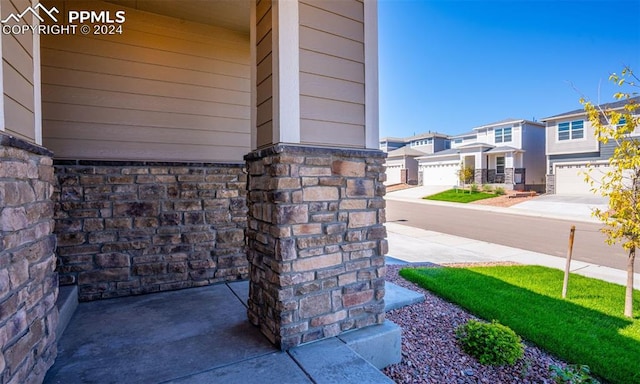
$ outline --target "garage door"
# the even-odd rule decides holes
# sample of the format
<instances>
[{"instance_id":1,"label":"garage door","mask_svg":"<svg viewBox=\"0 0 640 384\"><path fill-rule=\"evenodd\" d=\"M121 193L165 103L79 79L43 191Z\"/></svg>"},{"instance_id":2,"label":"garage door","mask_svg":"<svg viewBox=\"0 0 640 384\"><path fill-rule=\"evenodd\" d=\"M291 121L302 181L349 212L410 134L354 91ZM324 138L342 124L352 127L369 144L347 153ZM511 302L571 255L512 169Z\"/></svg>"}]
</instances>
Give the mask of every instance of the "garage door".
<instances>
[{"instance_id":1,"label":"garage door","mask_svg":"<svg viewBox=\"0 0 640 384\"><path fill-rule=\"evenodd\" d=\"M458 176L459 164L457 161L454 163L426 164L421 165L423 174L423 185L441 185L454 186L458 184Z\"/></svg>"},{"instance_id":2,"label":"garage door","mask_svg":"<svg viewBox=\"0 0 640 384\"><path fill-rule=\"evenodd\" d=\"M586 171L588 171L587 164L555 164L556 186L556 194L590 195L594 194L591 190L591 186L584 180ZM606 164L594 164L593 170L590 175L595 179L598 180L611 168Z\"/></svg>"},{"instance_id":3,"label":"garage door","mask_svg":"<svg viewBox=\"0 0 640 384\"><path fill-rule=\"evenodd\" d=\"M402 166L400 165L387 165L386 167L386 171L387 179L384 184L386 185L390 185L399 184L401 181L401 176Z\"/></svg>"}]
</instances>

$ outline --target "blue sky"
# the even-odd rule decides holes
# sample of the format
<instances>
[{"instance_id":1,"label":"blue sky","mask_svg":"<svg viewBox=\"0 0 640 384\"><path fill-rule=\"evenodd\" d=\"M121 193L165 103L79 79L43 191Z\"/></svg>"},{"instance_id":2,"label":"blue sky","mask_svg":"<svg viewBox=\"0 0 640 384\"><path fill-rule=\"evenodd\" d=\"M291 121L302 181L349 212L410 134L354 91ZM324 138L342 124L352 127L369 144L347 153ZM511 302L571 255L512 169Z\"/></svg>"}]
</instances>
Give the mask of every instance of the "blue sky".
<instances>
[{"instance_id":1,"label":"blue sky","mask_svg":"<svg viewBox=\"0 0 640 384\"><path fill-rule=\"evenodd\" d=\"M594 101L611 102L615 88L607 79L611 72L619 73L624 65L629 65L640 75L640 0L614 1L584 0L580 1L506 0L497 1L463 0L379 0L379 52L380 136L402 137L429 131L453 134L469 131L475 127L507 118L540 119L582 107L578 101L582 93Z\"/></svg>"}]
</instances>

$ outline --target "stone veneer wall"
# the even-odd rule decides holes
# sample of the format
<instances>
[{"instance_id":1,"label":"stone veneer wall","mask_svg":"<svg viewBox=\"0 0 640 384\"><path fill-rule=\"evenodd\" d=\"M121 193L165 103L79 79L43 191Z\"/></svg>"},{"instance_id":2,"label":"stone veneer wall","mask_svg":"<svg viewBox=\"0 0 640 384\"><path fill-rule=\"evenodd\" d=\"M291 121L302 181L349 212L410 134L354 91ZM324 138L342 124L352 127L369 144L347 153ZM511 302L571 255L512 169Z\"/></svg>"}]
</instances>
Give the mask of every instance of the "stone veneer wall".
<instances>
[{"instance_id":1,"label":"stone veneer wall","mask_svg":"<svg viewBox=\"0 0 640 384\"><path fill-rule=\"evenodd\" d=\"M54 198L55 204L55 232L58 238L58 268L61 284L77 284L79 288L79 299L84 301L200 286L225 281L248 278L248 270L245 245L246 211L246 175L243 171L243 164L72 161L55 161L55 167L58 185Z\"/></svg>"},{"instance_id":2,"label":"stone veneer wall","mask_svg":"<svg viewBox=\"0 0 640 384\"><path fill-rule=\"evenodd\" d=\"M336 335L344 331L384 322L385 264L384 255L387 251L385 220L384 153L376 150L347 150L277 145L266 149L257 151L246 156L249 173L248 216L248 253L250 269L249 319L275 344L284 350L302 343Z\"/></svg>"},{"instance_id":3,"label":"stone veneer wall","mask_svg":"<svg viewBox=\"0 0 640 384\"><path fill-rule=\"evenodd\" d=\"M546 193L549 194L555 194L555 174L547 174L546 177Z\"/></svg>"},{"instance_id":4,"label":"stone veneer wall","mask_svg":"<svg viewBox=\"0 0 640 384\"><path fill-rule=\"evenodd\" d=\"M53 204L50 199L53 192L54 177L51 157L52 153L46 149L0 133L0 352L0 383L38 383L42 381L47 370L54 362L56 355L56 338L55 331L58 321L58 311L55 305L58 292L58 280L55 271L55 237L52 233L53 227Z\"/></svg>"}]
</instances>

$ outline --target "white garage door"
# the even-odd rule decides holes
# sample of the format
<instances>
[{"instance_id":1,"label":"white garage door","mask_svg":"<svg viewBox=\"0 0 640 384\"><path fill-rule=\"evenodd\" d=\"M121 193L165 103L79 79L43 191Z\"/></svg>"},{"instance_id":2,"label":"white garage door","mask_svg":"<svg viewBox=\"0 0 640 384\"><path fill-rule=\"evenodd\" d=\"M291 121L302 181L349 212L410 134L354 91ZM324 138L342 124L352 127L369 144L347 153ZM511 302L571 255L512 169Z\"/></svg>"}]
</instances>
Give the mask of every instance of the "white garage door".
<instances>
[{"instance_id":1,"label":"white garage door","mask_svg":"<svg viewBox=\"0 0 640 384\"><path fill-rule=\"evenodd\" d=\"M400 165L387 165L386 168L387 181L383 184L387 185L391 185L398 184L401 182L401 176L402 166Z\"/></svg>"},{"instance_id":2,"label":"white garage door","mask_svg":"<svg viewBox=\"0 0 640 384\"><path fill-rule=\"evenodd\" d=\"M454 186L458 184L458 176L459 164L457 161L454 163L428 164L421 164L423 175L423 185L427 186L432 185L441 185Z\"/></svg>"},{"instance_id":3,"label":"white garage door","mask_svg":"<svg viewBox=\"0 0 640 384\"><path fill-rule=\"evenodd\" d=\"M588 171L587 164L555 164L556 186L556 194L590 195L594 195L589 184L585 180L585 173ZM594 179L598 180L611 168L606 164L593 164L593 170L590 174Z\"/></svg>"}]
</instances>

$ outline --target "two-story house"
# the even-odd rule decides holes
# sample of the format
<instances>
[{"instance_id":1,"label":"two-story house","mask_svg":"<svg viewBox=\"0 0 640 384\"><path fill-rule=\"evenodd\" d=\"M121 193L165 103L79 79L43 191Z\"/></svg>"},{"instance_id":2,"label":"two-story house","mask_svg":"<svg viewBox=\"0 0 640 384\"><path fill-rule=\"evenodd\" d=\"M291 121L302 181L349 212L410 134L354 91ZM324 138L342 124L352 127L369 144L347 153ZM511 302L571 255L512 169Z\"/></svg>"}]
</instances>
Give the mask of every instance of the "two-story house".
<instances>
[{"instance_id":1,"label":"two-story house","mask_svg":"<svg viewBox=\"0 0 640 384\"><path fill-rule=\"evenodd\" d=\"M599 143L595 134L595 129L587 118L585 110L581 108L542 119L546 124L546 150L547 164L546 189L547 193L574 195L592 195L591 187L585 180L585 175L590 164L593 169L591 176L598 178L609 170L609 160L616 145L616 141L610 141L606 144ZM624 100L600 105L601 109L621 110L628 101ZM636 102L640 102L640 96L632 99Z\"/></svg>"},{"instance_id":2,"label":"two-story house","mask_svg":"<svg viewBox=\"0 0 640 384\"><path fill-rule=\"evenodd\" d=\"M450 145L449 135L433 132L428 132L402 139L384 138L380 140L380 148L388 153L387 159L385 163L387 178L386 185L391 185L401 183L414 184L418 184L418 163L416 159L418 157L439 152L448 149ZM403 140L403 145L399 147L399 140Z\"/></svg>"},{"instance_id":3,"label":"two-story house","mask_svg":"<svg viewBox=\"0 0 640 384\"><path fill-rule=\"evenodd\" d=\"M542 190L544 186L544 125L533 121L518 119L507 119L497 122L477 127L471 132L453 136L450 149L417 158L421 175L422 185L458 185L458 173L461 167L470 168L474 171L473 181L477 184L492 184L501 186L507 189L526 189Z\"/></svg>"}]
</instances>

